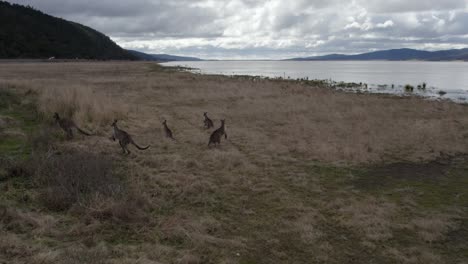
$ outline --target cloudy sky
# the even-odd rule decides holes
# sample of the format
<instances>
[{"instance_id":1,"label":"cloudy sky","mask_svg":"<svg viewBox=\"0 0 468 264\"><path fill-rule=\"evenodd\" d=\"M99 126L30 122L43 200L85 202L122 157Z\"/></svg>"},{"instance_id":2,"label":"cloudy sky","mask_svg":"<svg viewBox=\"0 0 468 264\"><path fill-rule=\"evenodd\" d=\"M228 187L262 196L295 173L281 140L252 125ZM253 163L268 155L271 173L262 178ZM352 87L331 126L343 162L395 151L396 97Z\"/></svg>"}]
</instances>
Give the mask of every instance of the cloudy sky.
<instances>
[{"instance_id":1,"label":"cloudy sky","mask_svg":"<svg viewBox=\"0 0 468 264\"><path fill-rule=\"evenodd\" d=\"M16 0L12 2L33 6L37 9L55 16L81 23L96 29L108 35L122 47L145 52L195 56L209 59L256 59L265 58L276 59L337 53L350 54L392 48L416 48L429 50L468 47L468 0L266 0L123 0Z\"/></svg>"}]
</instances>

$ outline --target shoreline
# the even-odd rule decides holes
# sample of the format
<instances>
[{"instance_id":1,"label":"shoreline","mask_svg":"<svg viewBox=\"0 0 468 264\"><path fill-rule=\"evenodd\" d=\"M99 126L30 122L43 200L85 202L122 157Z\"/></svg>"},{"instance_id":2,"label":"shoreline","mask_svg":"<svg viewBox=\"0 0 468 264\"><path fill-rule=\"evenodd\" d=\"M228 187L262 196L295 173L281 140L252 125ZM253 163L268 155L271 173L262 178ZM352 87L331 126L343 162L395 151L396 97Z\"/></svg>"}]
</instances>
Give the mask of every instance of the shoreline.
<instances>
[{"instance_id":1,"label":"shoreline","mask_svg":"<svg viewBox=\"0 0 468 264\"><path fill-rule=\"evenodd\" d=\"M276 77L271 77L259 75L239 74L212 73L206 72L199 68L179 65L164 65L165 62L158 63L159 66L166 68L170 68L177 71L187 72L195 75L214 76L220 76L237 79L263 80L282 81L299 83L311 86L320 85L326 88L348 93L369 94L387 95L399 97L415 97L427 100L434 100L438 101L443 100L447 100L459 104L468 104L468 91L461 90L466 93L465 97L451 97L452 92L457 90L448 90L449 92L433 87L424 88L414 85L410 91L406 90L404 85L397 85L397 86L385 84L377 84L371 85L364 83L337 81L324 79L286 78L280 76Z\"/></svg>"}]
</instances>

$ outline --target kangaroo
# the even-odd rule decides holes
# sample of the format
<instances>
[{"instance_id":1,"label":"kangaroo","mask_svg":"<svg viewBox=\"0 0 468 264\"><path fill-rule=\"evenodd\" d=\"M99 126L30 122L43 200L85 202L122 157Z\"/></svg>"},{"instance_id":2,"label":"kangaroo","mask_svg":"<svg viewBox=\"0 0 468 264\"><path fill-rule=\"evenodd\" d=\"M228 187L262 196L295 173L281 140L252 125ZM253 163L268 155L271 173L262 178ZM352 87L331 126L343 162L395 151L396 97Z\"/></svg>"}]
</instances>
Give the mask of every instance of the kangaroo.
<instances>
[{"instance_id":1,"label":"kangaroo","mask_svg":"<svg viewBox=\"0 0 468 264\"><path fill-rule=\"evenodd\" d=\"M114 121L111 126L113 127L113 134L111 139L115 141L117 139L123 151L123 154L128 154L132 153L128 150L127 146L128 144L132 144L137 148L140 150L145 150L149 148L150 147L149 145L145 147L141 147L135 143L131 136L126 132L122 130L117 127L117 120L114 120Z\"/></svg>"},{"instance_id":2,"label":"kangaroo","mask_svg":"<svg viewBox=\"0 0 468 264\"><path fill-rule=\"evenodd\" d=\"M175 138L173 136L172 131L168 128L167 123L167 121L165 120L163 121L164 129L166 136L167 137L173 140L175 140Z\"/></svg>"},{"instance_id":3,"label":"kangaroo","mask_svg":"<svg viewBox=\"0 0 468 264\"><path fill-rule=\"evenodd\" d=\"M214 127L213 121L207 116L207 112L204 112L204 118L205 116L204 123L204 127L207 129Z\"/></svg>"},{"instance_id":4,"label":"kangaroo","mask_svg":"<svg viewBox=\"0 0 468 264\"><path fill-rule=\"evenodd\" d=\"M215 144L215 146L220 144L221 138L224 134L226 140L227 138L227 134L225 131L225 119L221 120L221 126L212 133L209 140L208 146L212 145L210 144Z\"/></svg>"},{"instance_id":5,"label":"kangaroo","mask_svg":"<svg viewBox=\"0 0 468 264\"><path fill-rule=\"evenodd\" d=\"M60 118L59 114L58 113L54 113L54 118L60 127L63 129L67 136L67 138L72 139L73 137L73 131L72 129L74 128L79 132L82 134L87 136L91 136L91 134L84 131L77 126L74 121L64 118Z\"/></svg>"}]
</instances>

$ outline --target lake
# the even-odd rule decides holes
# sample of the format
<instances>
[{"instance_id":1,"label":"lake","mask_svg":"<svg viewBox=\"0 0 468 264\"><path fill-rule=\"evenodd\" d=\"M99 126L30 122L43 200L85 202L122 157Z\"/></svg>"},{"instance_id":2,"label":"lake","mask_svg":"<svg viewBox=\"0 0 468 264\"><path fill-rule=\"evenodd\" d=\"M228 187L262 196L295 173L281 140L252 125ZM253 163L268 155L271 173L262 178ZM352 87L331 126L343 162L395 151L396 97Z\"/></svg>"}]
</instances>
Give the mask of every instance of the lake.
<instances>
[{"instance_id":1,"label":"lake","mask_svg":"<svg viewBox=\"0 0 468 264\"><path fill-rule=\"evenodd\" d=\"M406 94L403 86L409 84L415 87L414 94L435 98L448 98L460 102L465 102L468 98L468 62L433 62L411 61L183 61L175 62L161 63L166 66L181 66L195 68L194 72L205 74L244 75L271 77L278 77L296 79L303 78L338 81L343 82L366 83L369 87L365 91L376 93ZM424 90L415 88L425 82L428 87ZM447 92L443 95L439 95L440 91Z\"/></svg>"}]
</instances>

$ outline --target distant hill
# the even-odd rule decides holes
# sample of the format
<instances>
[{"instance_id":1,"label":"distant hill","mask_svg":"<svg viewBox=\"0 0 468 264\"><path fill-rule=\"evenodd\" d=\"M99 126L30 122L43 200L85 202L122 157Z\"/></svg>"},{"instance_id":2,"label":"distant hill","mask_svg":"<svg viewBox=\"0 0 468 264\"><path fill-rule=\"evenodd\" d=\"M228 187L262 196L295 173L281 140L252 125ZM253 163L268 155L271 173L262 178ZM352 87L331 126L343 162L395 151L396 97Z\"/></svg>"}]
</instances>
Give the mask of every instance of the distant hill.
<instances>
[{"instance_id":1,"label":"distant hill","mask_svg":"<svg viewBox=\"0 0 468 264\"><path fill-rule=\"evenodd\" d=\"M198 58L192 57L188 57L178 56L163 54L149 54L137 51L131 50L127 50L135 56L142 60L153 61L161 61L165 62L172 61L201 61L203 60Z\"/></svg>"},{"instance_id":2,"label":"distant hill","mask_svg":"<svg viewBox=\"0 0 468 264\"><path fill-rule=\"evenodd\" d=\"M27 58L29 59L54 57L60 59L111 59L132 60L137 58L133 55L120 47L105 35L89 27L45 14L32 8L6 2L0 0L0 58L6 59Z\"/></svg>"},{"instance_id":3,"label":"distant hill","mask_svg":"<svg viewBox=\"0 0 468 264\"><path fill-rule=\"evenodd\" d=\"M322 56L307 57L303 58L297 58L289 59L287 60L304 61L319 61L342 60L381 60L396 61L413 60L436 61L444 61L461 60L468 61L468 48L463 49L458 49L435 51L426 51L411 49L395 49L372 52L359 54L355 55L333 54Z\"/></svg>"}]
</instances>

